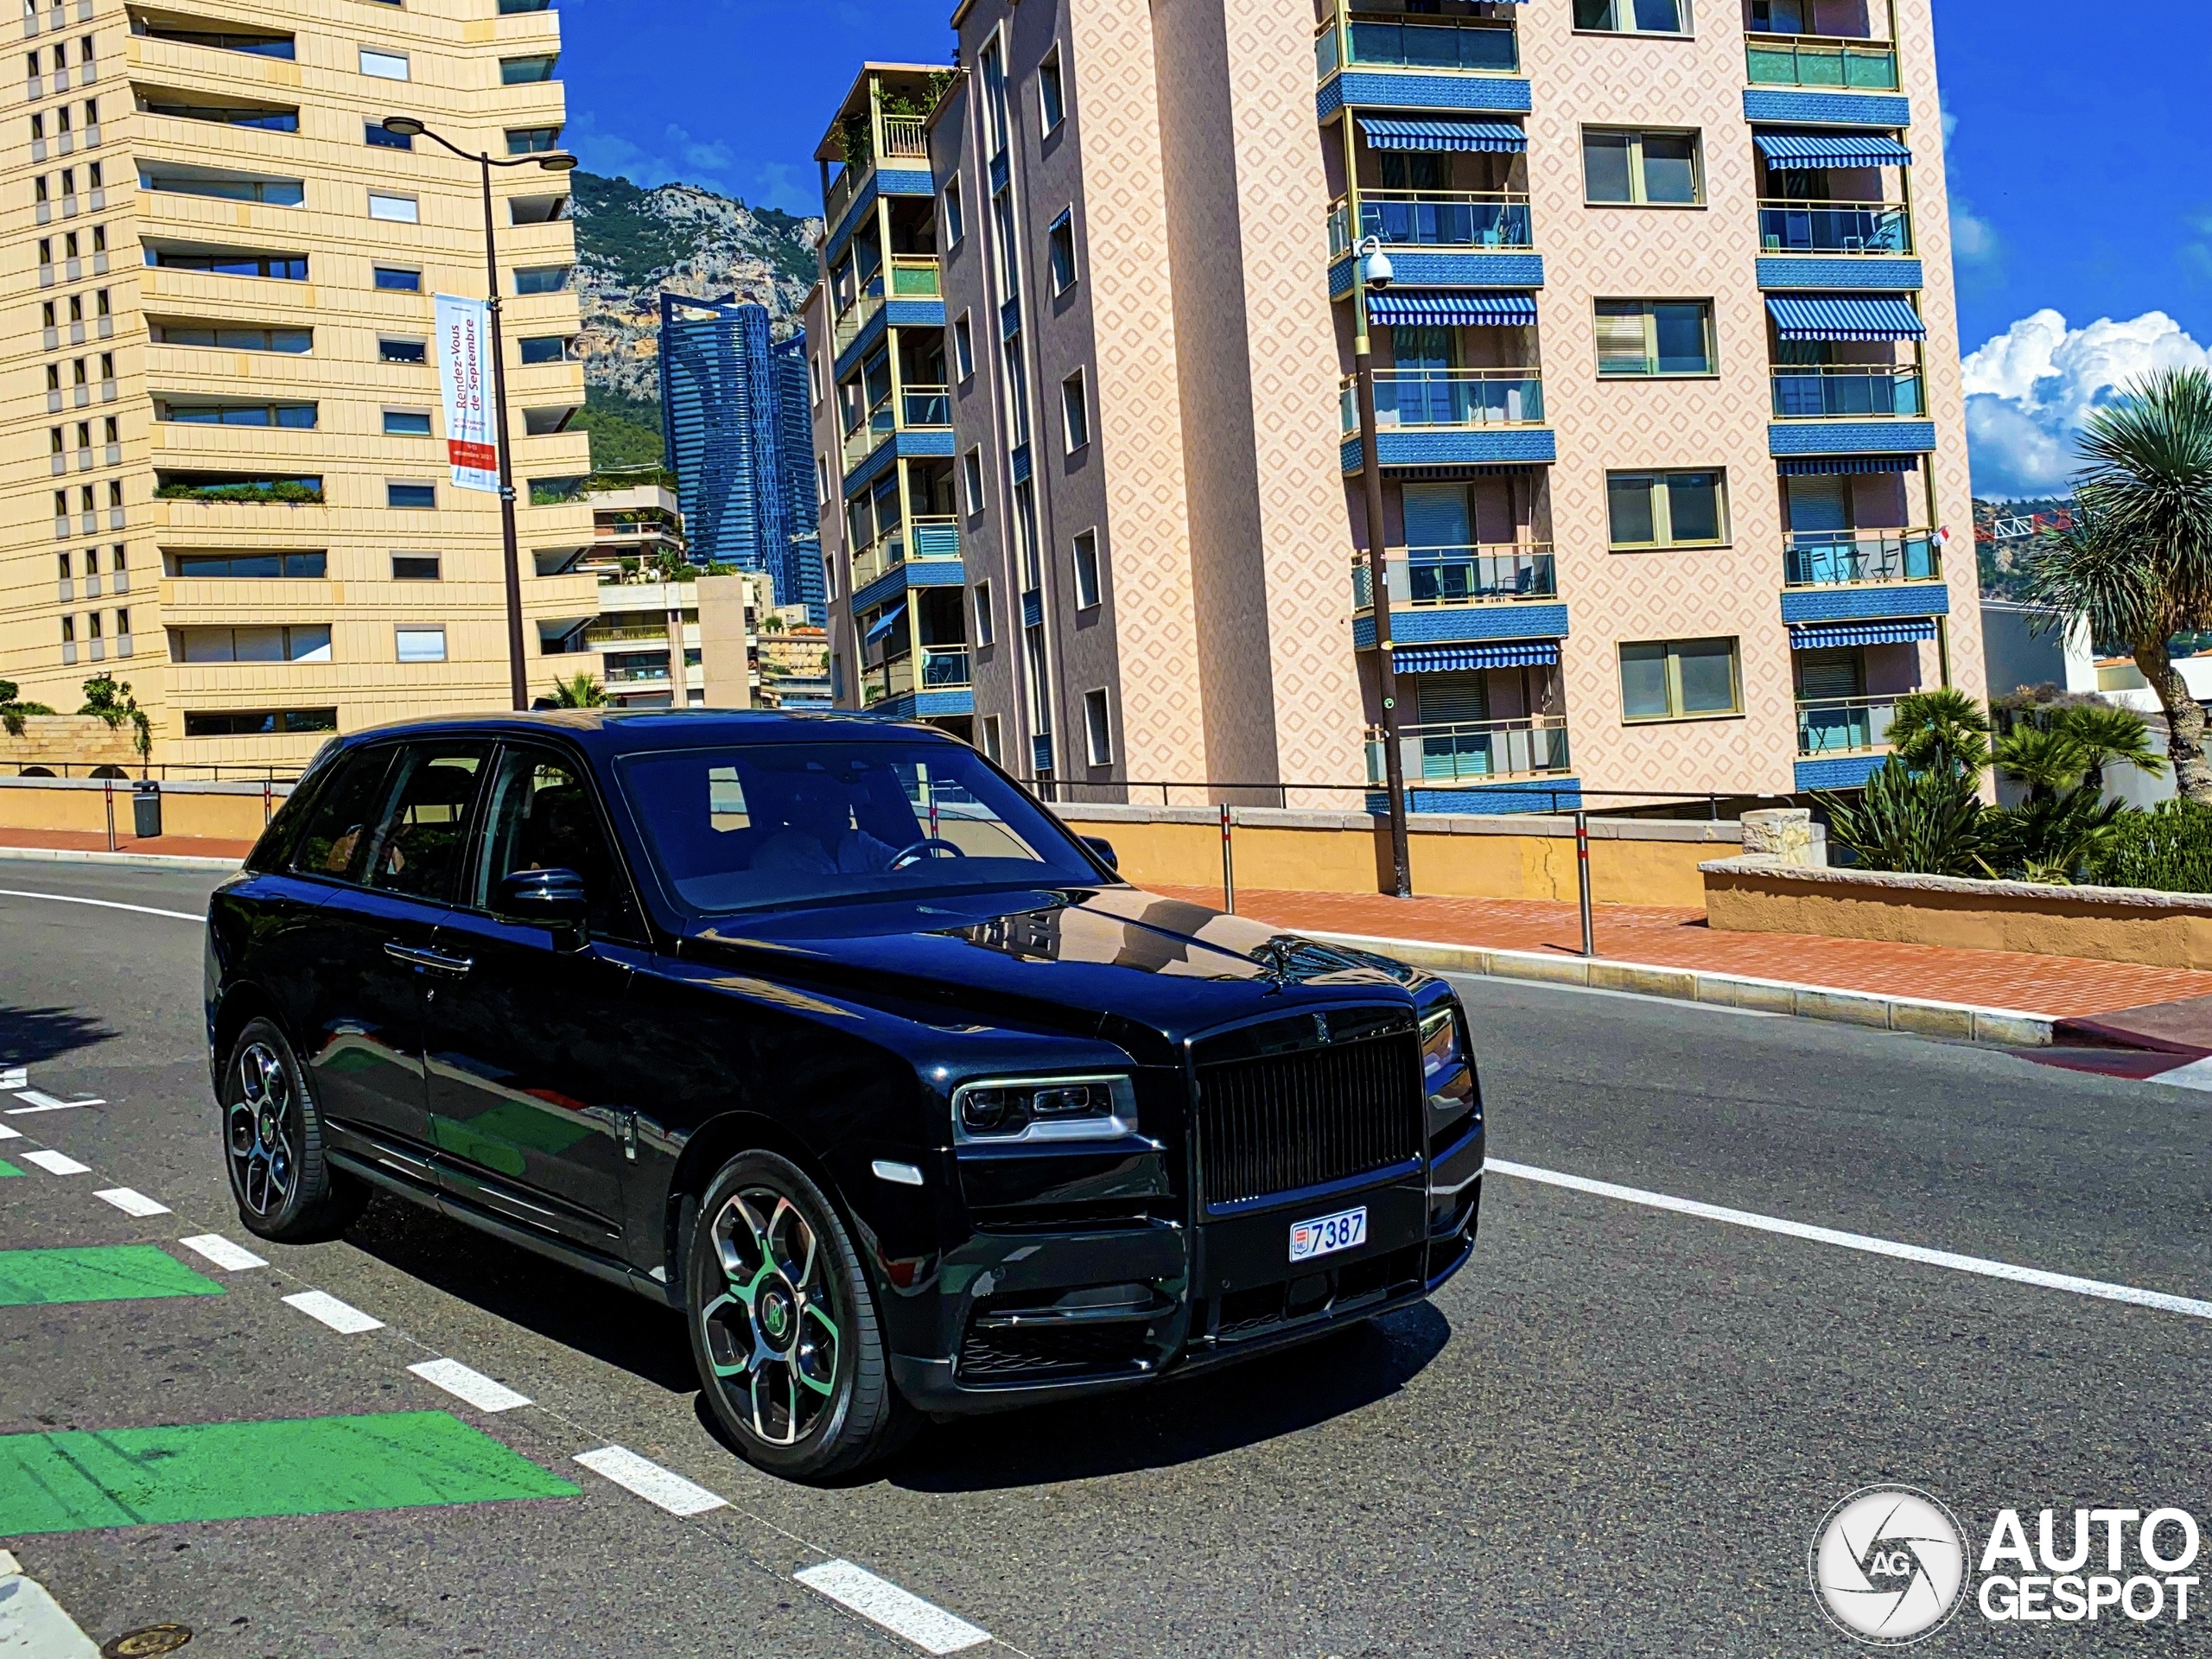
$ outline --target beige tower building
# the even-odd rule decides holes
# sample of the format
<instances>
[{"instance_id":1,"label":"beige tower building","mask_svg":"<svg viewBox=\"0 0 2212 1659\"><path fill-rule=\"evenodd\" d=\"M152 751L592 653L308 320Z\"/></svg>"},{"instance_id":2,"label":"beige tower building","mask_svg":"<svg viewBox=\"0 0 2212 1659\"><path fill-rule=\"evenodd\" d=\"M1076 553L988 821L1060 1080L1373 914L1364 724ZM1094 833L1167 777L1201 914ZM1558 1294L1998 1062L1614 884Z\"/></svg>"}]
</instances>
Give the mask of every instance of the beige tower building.
<instances>
[{"instance_id":1,"label":"beige tower building","mask_svg":"<svg viewBox=\"0 0 2212 1659\"><path fill-rule=\"evenodd\" d=\"M73 712L88 676L113 671L153 715L156 761L296 766L329 733L405 715L506 706L508 671L498 499L450 486L431 335L433 294L484 295L486 273L478 169L420 137L410 146L380 130L385 115L416 117L464 149L505 158L556 149L563 120L556 15L543 0L427 0L329 7L294 0L193 0L175 6L41 0L22 16L27 96L0 143L8 304L0 338L0 671L28 696ZM600 662L572 652L543 661L597 613L595 581L572 569L592 536L587 436L567 427L583 398L565 176L527 165L493 172L528 647L532 689Z\"/></svg>"},{"instance_id":2,"label":"beige tower building","mask_svg":"<svg viewBox=\"0 0 2212 1659\"><path fill-rule=\"evenodd\" d=\"M1929 0L1382 0L1353 8L1281 0L966 0L954 16L959 70L868 65L824 137L824 278L809 311L838 693L844 704L947 720L1021 773L1088 784L1337 785L1341 805L1383 772L1355 353L1369 342L1403 757L1416 810L1487 811L1685 795L1774 796L1856 785L1879 760L1895 697L1940 683L1981 695L1984 677Z\"/></svg>"}]
</instances>

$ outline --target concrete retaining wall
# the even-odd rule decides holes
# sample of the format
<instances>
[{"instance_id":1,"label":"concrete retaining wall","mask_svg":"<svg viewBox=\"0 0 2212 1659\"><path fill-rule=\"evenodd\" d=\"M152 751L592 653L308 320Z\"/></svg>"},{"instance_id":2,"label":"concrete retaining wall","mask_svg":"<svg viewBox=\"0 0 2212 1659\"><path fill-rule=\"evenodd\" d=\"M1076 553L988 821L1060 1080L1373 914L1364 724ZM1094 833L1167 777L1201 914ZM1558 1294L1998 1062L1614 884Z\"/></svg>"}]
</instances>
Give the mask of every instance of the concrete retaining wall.
<instances>
[{"instance_id":1,"label":"concrete retaining wall","mask_svg":"<svg viewBox=\"0 0 2212 1659\"><path fill-rule=\"evenodd\" d=\"M0 727L0 773L12 774L25 767L41 766L59 775L65 765L79 774L94 766L113 766L134 771L138 763L133 728L127 724L111 728L102 720L89 715L26 716L23 734L18 738Z\"/></svg>"},{"instance_id":2,"label":"concrete retaining wall","mask_svg":"<svg viewBox=\"0 0 2212 1659\"><path fill-rule=\"evenodd\" d=\"M260 783L175 783L162 784L164 835L248 842L257 839L264 826L264 799ZM102 834L106 830L105 785L100 780L0 778L0 828ZM114 782L116 827L120 836L132 836L131 779ZM291 785L274 785L271 804L286 798Z\"/></svg>"},{"instance_id":3,"label":"concrete retaining wall","mask_svg":"<svg viewBox=\"0 0 2212 1659\"><path fill-rule=\"evenodd\" d=\"M1795 868L1767 856L1737 856L1700 866L1708 922L1715 929L1883 940L2081 957L2173 968L2212 969L2212 896L1974 880L1844 869Z\"/></svg>"}]
</instances>

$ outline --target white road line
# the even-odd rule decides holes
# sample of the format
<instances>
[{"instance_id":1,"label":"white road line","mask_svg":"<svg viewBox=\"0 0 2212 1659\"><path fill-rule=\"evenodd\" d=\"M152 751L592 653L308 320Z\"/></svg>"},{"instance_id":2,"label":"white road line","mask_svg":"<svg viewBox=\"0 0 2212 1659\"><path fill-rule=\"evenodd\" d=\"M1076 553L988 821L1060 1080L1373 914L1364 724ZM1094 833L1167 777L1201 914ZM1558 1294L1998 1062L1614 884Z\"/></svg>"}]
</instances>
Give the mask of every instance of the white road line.
<instances>
[{"instance_id":1,"label":"white road line","mask_svg":"<svg viewBox=\"0 0 2212 1659\"><path fill-rule=\"evenodd\" d=\"M0 1069L0 1090L12 1091L27 1087L28 1077L27 1068L19 1066L10 1068Z\"/></svg>"},{"instance_id":2,"label":"white road line","mask_svg":"<svg viewBox=\"0 0 2212 1659\"><path fill-rule=\"evenodd\" d=\"M2212 1091L2212 1057L2207 1057L2153 1076L2148 1081L2196 1090Z\"/></svg>"},{"instance_id":3,"label":"white road line","mask_svg":"<svg viewBox=\"0 0 2212 1659\"><path fill-rule=\"evenodd\" d=\"M1541 980L1484 978L1480 982L1487 988L1506 986L1615 998L1754 1018L1785 1018L1789 1016L1770 1010L1743 1008L1716 1003ZM1476 977L1446 974L1448 979Z\"/></svg>"},{"instance_id":4,"label":"white road line","mask_svg":"<svg viewBox=\"0 0 2212 1659\"><path fill-rule=\"evenodd\" d=\"M124 903L48 893L0 889L0 897L34 899L124 911L202 924L207 918L204 913L197 914Z\"/></svg>"},{"instance_id":5,"label":"white road line","mask_svg":"<svg viewBox=\"0 0 2212 1659\"><path fill-rule=\"evenodd\" d=\"M497 1413L531 1404L531 1399L453 1359L442 1357L406 1367L412 1373L486 1412Z\"/></svg>"},{"instance_id":6,"label":"white road line","mask_svg":"<svg viewBox=\"0 0 2212 1659\"><path fill-rule=\"evenodd\" d=\"M795 1573L795 1580L874 1623L905 1637L933 1656L949 1654L990 1642L989 1633L849 1561L835 1560Z\"/></svg>"},{"instance_id":7,"label":"white road line","mask_svg":"<svg viewBox=\"0 0 2212 1659\"><path fill-rule=\"evenodd\" d=\"M1754 1230L2036 1287L2132 1304L2199 1318L2212 1319L2212 1302L2037 1269L1760 1215L1490 1158L1485 1171Z\"/></svg>"},{"instance_id":8,"label":"white road line","mask_svg":"<svg viewBox=\"0 0 2212 1659\"><path fill-rule=\"evenodd\" d=\"M127 1186L95 1192L94 1196L130 1216L140 1218L171 1213L168 1207Z\"/></svg>"},{"instance_id":9,"label":"white road line","mask_svg":"<svg viewBox=\"0 0 2212 1659\"><path fill-rule=\"evenodd\" d=\"M620 1446L607 1446L575 1457L573 1460L672 1514L689 1516L726 1506L728 1501Z\"/></svg>"},{"instance_id":10,"label":"white road line","mask_svg":"<svg viewBox=\"0 0 2212 1659\"><path fill-rule=\"evenodd\" d=\"M73 1101L64 1101L35 1090L16 1090L16 1097L29 1103L24 1106L6 1110L6 1115L10 1116L105 1104L105 1100L95 1097Z\"/></svg>"},{"instance_id":11,"label":"white road line","mask_svg":"<svg viewBox=\"0 0 2212 1659\"><path fill-rule=\"evenodd\" d=\"M55 1175L72 1175L89 1173L89 1166L79 1162L58 1151L39 1150L22 1154L27 1161Z\"/></svg>"},{"instance_id":12,"label":"white road line","mask_svg":"<svg viewBox=\"0 0 2212 1659\"><path fill-rule=\"evenodd\" d=\"M5 1141L22 1138L21 1132L3 1123L0 1123L0 1141Z\"/></svg>"},{"instance_id":13,"label":"white road line","mask_svg":"<svg viewBox=\"0 0 2212 1659\"><path fill-rule=\"evenodd\" d=\"M383 1327L383 1322L317 1289L289 1295L281 1299L288 1305L343 1334L356 1334Z\"/></svg>"},{"instance_id":14,"label":"white road line","mask_svg":"<svg viewBox=\"0 0 2212 1659\"><path fill-rule=\"evenodd\" d=\"M179 1243L218 1267L228 1271L240 1271L269 1266L267 1261L219 1234L207 1234L182 1238Z\"/></svg>"}]
</instances>

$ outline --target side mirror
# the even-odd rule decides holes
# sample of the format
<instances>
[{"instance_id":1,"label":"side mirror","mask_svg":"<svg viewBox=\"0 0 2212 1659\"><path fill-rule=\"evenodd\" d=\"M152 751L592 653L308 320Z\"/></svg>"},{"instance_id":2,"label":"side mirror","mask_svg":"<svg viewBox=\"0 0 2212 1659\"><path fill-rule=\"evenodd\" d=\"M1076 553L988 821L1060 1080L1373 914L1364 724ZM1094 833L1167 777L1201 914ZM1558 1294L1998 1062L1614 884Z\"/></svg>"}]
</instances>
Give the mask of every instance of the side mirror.
<instances>
[{"instance_id":1,"label":"side mirror","mask_svg":"<svg viewBox=\"0 0 2212 1659\"><path fill-rule=\"evenodd\" d=\"M493 896L493 912L500 920L558 929L571 929L585 923L590 905L584 880L575 872L565 869L531 869L514 872L499 880Z\"/></svg>"},{"instance_id":2,"label":"side mirror","mask_svg":"<svg viewBox=\"0 0 2212 1659\"><path fill-rule=\"evenodd\" d=\"M1102 837L1086 836L1080 838L1091 853L1118 874L1118 859L1114 848L1109 841Z\"/></svg>"}]
</instances>

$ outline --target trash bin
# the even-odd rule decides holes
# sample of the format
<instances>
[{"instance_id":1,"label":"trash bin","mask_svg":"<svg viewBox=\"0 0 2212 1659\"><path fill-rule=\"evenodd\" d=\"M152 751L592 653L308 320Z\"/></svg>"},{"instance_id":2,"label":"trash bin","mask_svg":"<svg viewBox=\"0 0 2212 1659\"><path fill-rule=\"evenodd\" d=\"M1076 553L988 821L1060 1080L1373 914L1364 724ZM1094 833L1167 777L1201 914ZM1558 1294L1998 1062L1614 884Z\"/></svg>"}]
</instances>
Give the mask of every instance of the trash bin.
<instances>
[{"instance_id":1,"label":"trash bin","mask_svg":"<svg viewBox=\"0 0 2212 1659\"><path fill-rule=\"evenodd\" d=\"M162 833L162 815L160 787L157 782L143 781L135 785L133 790L134 835L139 838L159 837Z\"/></svg>"}]
</instances>

